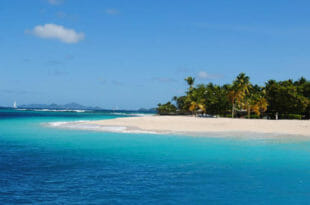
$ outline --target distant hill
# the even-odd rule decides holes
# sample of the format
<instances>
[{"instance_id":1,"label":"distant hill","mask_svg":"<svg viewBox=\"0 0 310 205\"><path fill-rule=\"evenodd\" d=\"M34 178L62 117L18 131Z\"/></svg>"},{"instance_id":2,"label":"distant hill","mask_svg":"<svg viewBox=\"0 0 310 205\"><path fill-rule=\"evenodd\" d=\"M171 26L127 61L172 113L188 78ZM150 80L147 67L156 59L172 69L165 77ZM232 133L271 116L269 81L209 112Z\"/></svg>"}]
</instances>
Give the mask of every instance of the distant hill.
<instances>
[{"instance_id":1,"label":"distant hill","mask_svg":"<svg viewBox=\"0 0 310 205\"><path fill-rule=\"evenodd\" d=\"M156 108L151 108L149 109L145 108L141 108L137 110L138 112L149 113L156 113L157 112Z\"/></svg>"},{"instance_id":2,"label":"distant hill","mask_svg":"<svg viewBox=\"0 0 310 205\"><path fill-rule=\"evenodd\" d=\"M25 109L41 109L60 110L94 110L111 111L115 112L120 111L129 112L133 112L152 113L156 113L156 108L147 109L145 108L141 108L137 110L116 110L104 109L97 106L95 107L89 106L85 106L75 103L70 103L62 105L61 105L53 103L51 104L35 104L19 105L18 108Z\"/></svg>"},{"instance_id":3,"label":"distant hill","mask_svg":"<svg viewBox=\"0 0 310 205\"><path fill-rule=\"evenodd\" d=\"M18 108L27 109L47 109L64 110L99 110L102 108L98 107L85 106L75 103L70 103L62 105L58 105L58 104L53 103L51 104L33 104L23 105L19 105Z\"/></svg>"}]
</instances>

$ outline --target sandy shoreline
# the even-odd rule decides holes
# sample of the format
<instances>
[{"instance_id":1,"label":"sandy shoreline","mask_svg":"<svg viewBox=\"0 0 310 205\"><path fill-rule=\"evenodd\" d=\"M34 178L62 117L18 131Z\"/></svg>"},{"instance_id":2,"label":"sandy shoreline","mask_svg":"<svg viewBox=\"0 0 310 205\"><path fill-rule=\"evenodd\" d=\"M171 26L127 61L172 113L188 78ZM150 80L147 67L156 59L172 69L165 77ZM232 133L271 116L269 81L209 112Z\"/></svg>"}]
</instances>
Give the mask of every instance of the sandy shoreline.
<instances>
[{"instance_id":1,"label":"sandy shoreline","mask_svg":"<svg viewBox=\"0 0 310 205\"><path fill-rule=\"evenodd\" d=\"M245 134L253 133L262 134L268 134L268 136L294 135L310 137L310 120L273 120L241 119L219 118L199 118L188 116L145 116L141 117L133 117L112 119L108 120L76 122L61 123L57 125L59 127L88 130L93 130L117 132L148 133L164 133L187 134L199 136L210 136L210 133L229 136L236 133Z\"/></svg>"}]
</instances>

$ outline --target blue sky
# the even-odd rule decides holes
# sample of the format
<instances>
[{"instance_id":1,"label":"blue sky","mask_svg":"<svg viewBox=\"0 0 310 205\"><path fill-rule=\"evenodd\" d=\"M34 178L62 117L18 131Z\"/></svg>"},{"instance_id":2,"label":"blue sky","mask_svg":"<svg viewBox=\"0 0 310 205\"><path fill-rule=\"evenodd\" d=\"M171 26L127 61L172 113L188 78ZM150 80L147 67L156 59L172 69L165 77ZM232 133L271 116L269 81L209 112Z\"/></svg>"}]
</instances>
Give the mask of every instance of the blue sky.
<instances>
[{"instance_id":1,"label":"blue sky","mask_svg":"<svg viewBox=\"0 0 310 205\"><path fill-rule=\"evenodd\" d=\"M289 78L298 79L301 75L310 79L310 20L310 1L273 1L269 0L249 1L168 0L87 0L0 0L0 105L6 106L11 105L15 99L18 104L39 103L57 103L62 104L72 102L108 108L134 109L144 107L148 108L156 106L160 102L169 101L174 95L183 95L186 85L183 79L190 75L196 77L198 83L214 82L220 84L230 83L238 73L244 72L250 76L253 83L263 84L268 79L283 80Z\"/></svg>"}]
</instances>

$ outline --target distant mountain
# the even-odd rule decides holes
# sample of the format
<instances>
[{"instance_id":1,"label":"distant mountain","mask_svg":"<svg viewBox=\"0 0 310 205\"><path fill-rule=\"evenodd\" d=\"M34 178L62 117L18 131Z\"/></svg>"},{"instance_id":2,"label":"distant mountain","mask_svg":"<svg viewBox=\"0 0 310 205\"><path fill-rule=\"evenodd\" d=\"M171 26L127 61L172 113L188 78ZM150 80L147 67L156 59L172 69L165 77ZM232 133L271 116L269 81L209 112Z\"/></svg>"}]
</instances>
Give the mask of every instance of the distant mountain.
<instances>
[{"instance_id":1,"label":"distant mountain","mask_svg":"<svg viewBox=\"0 0 310 205\"><path fill-rule=\"evenodd\" d=\"M99 110L102 108L98 107L85 106L75 103L71 103L63 105L59 105L54 103L50 104L33 104L23 105L19 105L18 108L27 109L47 109L64 110Z\"/></svg>"},{"instance_id":2,"label":"distant mountain","mask_svg":"<svg viewBox=\"0 0 310 205\"><path fill-rule=\"evenodd\" d=\"M149 113L156 113L157 112L156 108L151 108L149 109L145 108L141 108L137 110L138 112Z\"/></svg>"},{"instance_id":3,"label":"distant mountain","mask_svg":"<svg viewBox=\"0 0 310 205\"><path fill-rule=\"evenodd\" d=\"M148 108L141 108L137 110L116 110L104 109L97 106L95 107L89 106L85 106L75 103L70 103L62 105L61 105L53 103L51 104L35 104L19 105L18 108L25 109L41 109L60 110L98 110L105 111L120 112L118 111L126 112L130 112L137 113L135 112L150 113L156 113L156 108L146 109Z\"/></svg>"}]
</instances>

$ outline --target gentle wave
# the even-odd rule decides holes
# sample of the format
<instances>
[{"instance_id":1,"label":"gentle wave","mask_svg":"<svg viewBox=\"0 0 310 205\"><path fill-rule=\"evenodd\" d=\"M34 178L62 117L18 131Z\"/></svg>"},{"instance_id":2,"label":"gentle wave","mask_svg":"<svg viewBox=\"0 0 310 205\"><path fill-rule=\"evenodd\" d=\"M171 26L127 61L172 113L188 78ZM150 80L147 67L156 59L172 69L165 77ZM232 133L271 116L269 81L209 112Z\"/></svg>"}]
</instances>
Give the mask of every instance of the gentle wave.
<instances>
[{"instance_id":1,"label":"gentle wave","mask_svg":"<svg viewBox=\"0 0 310 205\"><path fill-rule=\"evenodd\" d=\"M45 125L52 127L62 128L69 129L87 130L98 131L108 132L127 133L136 133L155 134L159 134L155 132L142 130L131 128L124 126L106 126L95 124L87 123L91 121L79 121L67 122L61 121L59 122L53 122L45 123Z\"/></svg>"}]
</instances>

